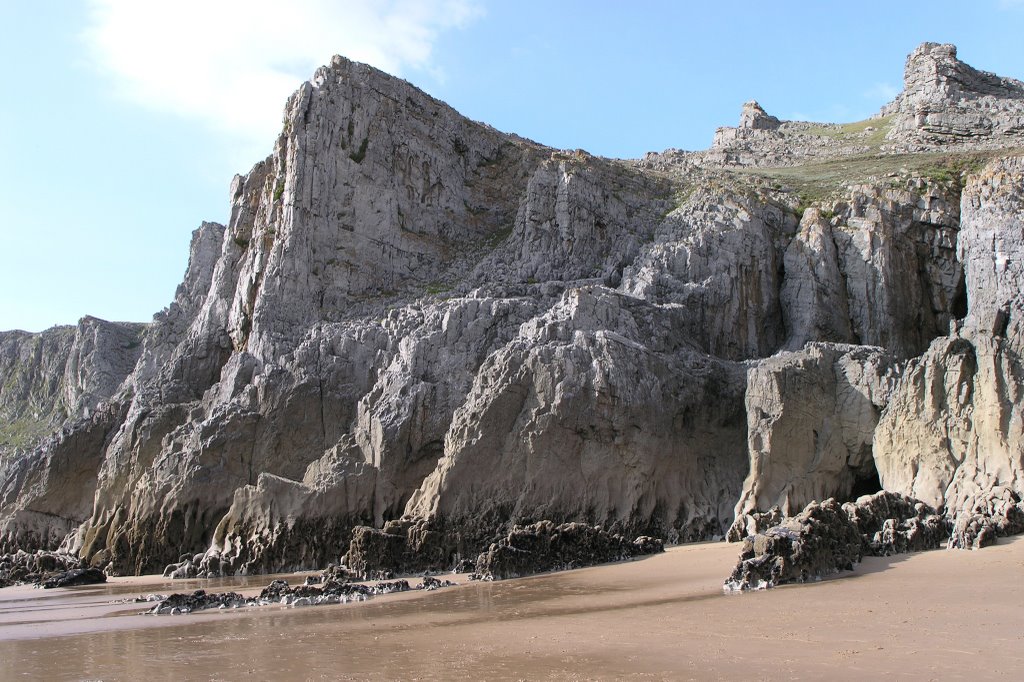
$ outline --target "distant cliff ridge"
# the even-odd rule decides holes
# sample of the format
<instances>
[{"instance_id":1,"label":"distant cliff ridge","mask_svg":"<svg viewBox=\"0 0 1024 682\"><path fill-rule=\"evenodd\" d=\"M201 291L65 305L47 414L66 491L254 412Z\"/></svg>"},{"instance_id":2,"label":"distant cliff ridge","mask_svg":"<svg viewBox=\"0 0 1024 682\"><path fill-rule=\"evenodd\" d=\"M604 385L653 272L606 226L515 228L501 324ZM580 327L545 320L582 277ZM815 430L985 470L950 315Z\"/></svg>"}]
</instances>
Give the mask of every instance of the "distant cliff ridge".
<instances>
[{"instance_id":1,"label":"distant cliff ridge","mask_svg":"<svg viewBox=\"0 0 1024 682\"><path fill-rule=\"evenodd\" d=\"M368 558L380 568L446 568L506 536L513 524L585 522L629 538L647 534L672 542L746 535L772 506L792 516L813 500L848 500L881 488L920 500L964 527L1024 514L1024 320L1024 83L973 69L958 60L954 46L925 43L908 56L904 91L874 119L846 125L780 121L749 101L736 128L721 128L706 152L669 150L633 161L551 149L469 120L408 83L337 56L290 97L272 154L232 182L230 224L204 223L193 235L189 266L172 304L144 326L83 319L76 328L0 333L0 549L61 547L114 574L158 572L173 563L189 576L281 571Z\"/></svg>"}]
</instances>

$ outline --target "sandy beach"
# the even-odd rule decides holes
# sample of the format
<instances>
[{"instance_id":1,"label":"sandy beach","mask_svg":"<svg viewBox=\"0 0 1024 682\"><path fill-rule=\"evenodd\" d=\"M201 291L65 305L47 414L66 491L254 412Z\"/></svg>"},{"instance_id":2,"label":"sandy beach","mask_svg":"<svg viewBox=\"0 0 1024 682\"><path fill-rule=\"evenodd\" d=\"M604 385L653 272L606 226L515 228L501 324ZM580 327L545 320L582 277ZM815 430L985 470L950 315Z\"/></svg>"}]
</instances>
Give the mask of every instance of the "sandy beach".
<instances>
[{"instance_id":1,"label":"sandy beach","mask_svg":"<svg viewBox=\"0 0 1024 682\"><path fill-rule=\"evenodd\" d=\"M722 543L681 546L644 560L502 582L465 584L433 592L384 596L364 603L306 608L267 607L163 617L137 615L147 605L109 603L133 595L195 588L201 581L168 582L158 577L112 579L108 585L47 592L24 587L0 590L0 676L4 679L580 679L909 679L1014 679L1024 672L1024 541L1018 537L978 552L940 551L865 560L855 572L818 583L739 595L723 594L720 586L739 549ZM256 592L270 577L258 576L207 582L205 588Z\"/></svg>"}]
</instances>

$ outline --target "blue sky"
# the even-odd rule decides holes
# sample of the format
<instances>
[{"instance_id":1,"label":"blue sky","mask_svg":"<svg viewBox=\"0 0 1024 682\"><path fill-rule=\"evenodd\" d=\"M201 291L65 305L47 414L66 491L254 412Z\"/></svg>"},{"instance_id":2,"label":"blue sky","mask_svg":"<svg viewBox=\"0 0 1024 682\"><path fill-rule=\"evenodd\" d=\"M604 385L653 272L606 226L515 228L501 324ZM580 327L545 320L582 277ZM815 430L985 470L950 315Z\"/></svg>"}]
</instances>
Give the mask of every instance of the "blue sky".
<instances>
[{"instance_id":1,"label":"blue sky","mask_svg":"<svg viewBox=\"0 0 1024 682\"><path fill-rule=\"evenodd\" d=\"M1024 0L900 2L761 2L398 0L355 2L348 0L179 0L173 4L130 0L0 1L0 93L0 328L36 331L90 314L107 319L145 321L170 302L186 265L190 232L204 220L227 220L229 181L271 151L286 96L335 52L369 63L405 78L474 119L561 148L581 148L605 156L636 157L651 149L706 149L717 126L736 124L741 103L752 97L781 118L842 122L867 118L900 89L905 55L923 40L957 43L960 57L975 67L1024 80Z\"/></svg>"}]
</instances>

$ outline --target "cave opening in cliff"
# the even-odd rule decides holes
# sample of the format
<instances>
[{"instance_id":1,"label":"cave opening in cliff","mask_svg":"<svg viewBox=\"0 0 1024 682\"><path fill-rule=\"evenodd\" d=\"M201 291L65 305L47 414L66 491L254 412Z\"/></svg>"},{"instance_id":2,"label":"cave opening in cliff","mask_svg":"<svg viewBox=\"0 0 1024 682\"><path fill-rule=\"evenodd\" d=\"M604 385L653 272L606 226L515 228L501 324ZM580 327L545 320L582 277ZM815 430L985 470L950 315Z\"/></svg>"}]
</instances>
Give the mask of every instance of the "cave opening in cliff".
<instances>
[{"instance_id":1,"label":"cave opening in cliff","mask_svg":"<svg viewBox=\"0 0 1024 682\"><path fill-rule=\"evenodd\" d=\"M859 497L865 495L870 495L879 492L883 489L878 472L872 459L867 466L858 471L854 472L855 477L853 485L851 489L849 501L854 501Z\"/></svg>"}]
</instances>

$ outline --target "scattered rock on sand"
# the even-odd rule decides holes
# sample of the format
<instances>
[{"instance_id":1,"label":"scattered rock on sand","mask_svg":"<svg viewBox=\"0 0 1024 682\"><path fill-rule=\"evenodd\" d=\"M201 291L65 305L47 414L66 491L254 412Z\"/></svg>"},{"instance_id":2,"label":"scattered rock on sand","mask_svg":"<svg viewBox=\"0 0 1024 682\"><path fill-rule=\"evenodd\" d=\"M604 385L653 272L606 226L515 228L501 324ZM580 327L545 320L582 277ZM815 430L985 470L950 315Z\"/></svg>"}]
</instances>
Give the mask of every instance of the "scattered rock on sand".
<instances>
[{"instance_id":1,"label":"scattered rock on sand","mask_svg":"<svg viewBox=\"0 0 1024 682\"><path fill-rule=\"evenodd\" d=\"M421 582L414 587L405 579L377 583L371 585L325 579L320 585L304 584L293 587L285 580L274 580L255 597L247 598L233 592L208 594L202 589L186 595L178 593L165 597L147 613L158 615L179 615L214 608L235 608L272 605L312 606L363 601L373 596L409 591L413 589L430 591L453 585L451 581L425 576Z\"/></svg>"}]
</instances>

